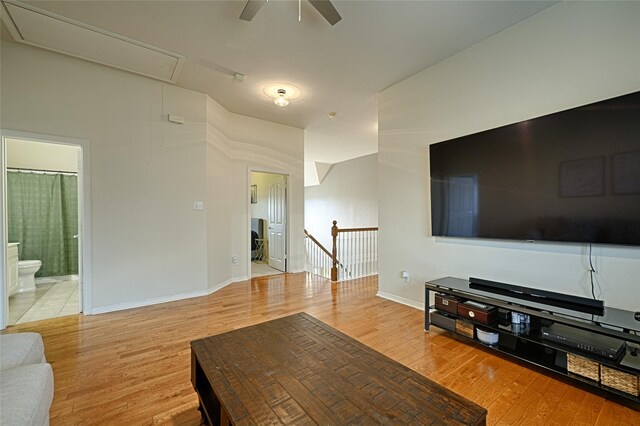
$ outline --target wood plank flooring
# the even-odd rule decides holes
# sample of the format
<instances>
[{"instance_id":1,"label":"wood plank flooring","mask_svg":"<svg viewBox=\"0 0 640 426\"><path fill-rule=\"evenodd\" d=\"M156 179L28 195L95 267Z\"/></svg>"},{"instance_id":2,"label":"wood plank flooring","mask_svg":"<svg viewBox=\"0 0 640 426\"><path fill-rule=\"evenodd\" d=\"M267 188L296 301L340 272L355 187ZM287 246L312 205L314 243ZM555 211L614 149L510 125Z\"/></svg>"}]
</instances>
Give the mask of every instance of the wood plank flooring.
<instances>
[{"instance_id":1,"label":"wood plank flooring","mask_svg":"<svg viewBox=\"0 0 640 426\"><path fill-rule=\"evenodd\" d=\"M46 349L46 355L54 370L55 392L51 413L51 425L123 424L128 425L198 425L197 398L190 382L190 341L207 336L303 311L488 409L488 425L518 424L613 425L640 425L640 413L594 394L483 349L454 339L446 332L434 328L428 333L423 332L423 312L376 296L378 279L374 277L333 284L319 277L301 273L261 277L230 285L209 296L94 316L71 316L12 326L6 332L34 331L42 334Z\"/></svg>"}]
</instances>

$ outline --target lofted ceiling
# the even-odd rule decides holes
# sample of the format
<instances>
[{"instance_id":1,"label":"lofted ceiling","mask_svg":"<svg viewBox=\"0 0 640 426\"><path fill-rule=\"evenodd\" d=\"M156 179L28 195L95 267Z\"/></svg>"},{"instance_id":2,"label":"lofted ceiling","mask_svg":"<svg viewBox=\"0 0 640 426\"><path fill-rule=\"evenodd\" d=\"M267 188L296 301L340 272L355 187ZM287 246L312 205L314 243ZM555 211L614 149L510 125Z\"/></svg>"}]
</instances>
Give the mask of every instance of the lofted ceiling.
<instances>
[{"instance_id":1,"label":"lofted ceiling","mask_svg":"<svg viewBox=\"0 0 640 426\"><path fill-rule=\"evenodd\" d=\"M34 1L27 4L184 56L186 60L176 84L208 95L232 112L305 129L305 161L334 163L377 152L377 93L382 90L517 23L556 3L556 1L403 1L333 0L334 5L343 19L333 27L305 0L301 2L301 22L298 22L298 1L270 0L250 22L239 20L246 1L74 1ZM273 82L285 82L300 88L301 96L284 108L277 107L263 93L264 85ZM232 76L237 72L246 75L245 81L237 81ZM2 38L12 40L3 23ZM336 118L328 118L328 112L336 112Z\"/></svg>"}]
</instances>

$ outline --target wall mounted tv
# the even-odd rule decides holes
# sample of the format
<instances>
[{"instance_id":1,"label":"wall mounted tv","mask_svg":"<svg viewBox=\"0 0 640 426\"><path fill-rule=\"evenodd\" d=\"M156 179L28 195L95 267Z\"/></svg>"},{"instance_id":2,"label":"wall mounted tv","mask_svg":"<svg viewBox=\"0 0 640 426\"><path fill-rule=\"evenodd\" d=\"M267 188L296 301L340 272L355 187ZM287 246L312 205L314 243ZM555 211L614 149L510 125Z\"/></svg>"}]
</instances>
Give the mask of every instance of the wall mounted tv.
<instances>
[{"instance_id":1,"label":"wall mounted tv","mask_svg":"<svg viewBox=\"0 0 640 426\"><path fill-rule=\"evenodd\" d=\"M430 150L432 236L440 236L538 241L569 242L640 246L640 91L627 95L431 145Z\"/></svg>"}]
</instances>

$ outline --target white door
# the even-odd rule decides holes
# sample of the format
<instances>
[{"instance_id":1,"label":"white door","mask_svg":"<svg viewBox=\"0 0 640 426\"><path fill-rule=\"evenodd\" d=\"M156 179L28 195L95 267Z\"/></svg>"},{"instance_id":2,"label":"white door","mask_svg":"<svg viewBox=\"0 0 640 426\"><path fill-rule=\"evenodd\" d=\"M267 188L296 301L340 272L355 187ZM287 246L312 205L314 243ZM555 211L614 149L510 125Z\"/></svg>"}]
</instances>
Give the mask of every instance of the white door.
<instances>
[{"instance_id":1,"label":"white door","mask_svg":"<svg viewBox=\"0 0 640 426\"><path fill-rule=\"evenodd\" d=\"M269 266L281 271L286 272L286 176L280 174L277 179L269 188L269 193L268 204L269 208L268 219L268 262Z\"/></svg>"}]
</instances>

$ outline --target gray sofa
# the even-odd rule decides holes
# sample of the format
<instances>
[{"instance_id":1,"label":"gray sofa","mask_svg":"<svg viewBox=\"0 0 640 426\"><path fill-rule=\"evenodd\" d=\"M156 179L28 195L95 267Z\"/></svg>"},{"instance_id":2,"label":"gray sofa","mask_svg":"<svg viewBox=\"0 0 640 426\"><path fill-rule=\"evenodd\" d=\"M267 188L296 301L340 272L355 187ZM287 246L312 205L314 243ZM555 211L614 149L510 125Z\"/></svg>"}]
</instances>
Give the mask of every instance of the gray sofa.
<instances>
[{"instance_id":1,"label":"gray sofa","mask_svg":"<svg viewBox=\"0 0 640 426\"><path fill-rule=\"evenodd\" d=\"M9 426L34 425L49 425L49 411L53 398L53 372L50 364L46 362L42 337L36 333L0 334L0 424Z\"/></svg>"}]
</instances>

